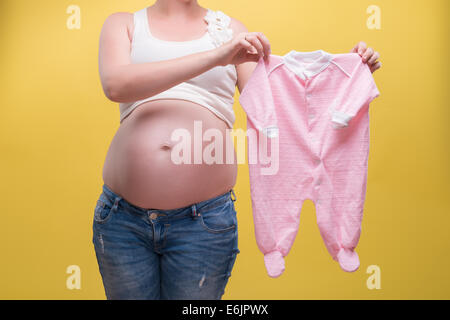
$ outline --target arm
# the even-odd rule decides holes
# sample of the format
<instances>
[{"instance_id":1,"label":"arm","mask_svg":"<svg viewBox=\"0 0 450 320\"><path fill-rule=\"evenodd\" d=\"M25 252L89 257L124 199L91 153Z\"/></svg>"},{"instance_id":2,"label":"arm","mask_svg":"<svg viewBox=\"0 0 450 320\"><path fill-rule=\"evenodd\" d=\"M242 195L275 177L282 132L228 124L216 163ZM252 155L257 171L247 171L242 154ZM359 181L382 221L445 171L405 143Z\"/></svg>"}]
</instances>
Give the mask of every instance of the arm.
<instances>
[{"instance_id":1,"label":"arm","mask_svg":"<svg viewBox=\"0 0 450 320\"><path fill-rule=\"evenodd\" d=\"M248 80L255 69L258 61L249 61L247 62L236 65L237 77L238 75L237 85L240 95ZM230 26L233 30L233 34L245 33L249 32L245 25L237 19L233 18ZM268 49L270 50L270 44Z\"/></svg>"},{"instance_id":2,"label":"arm","mask_svg":"<svg viewBox=\"0 0 450 320\"><path fill-rule=\"evenodd\" d=\"M105 95L114 102L126 102L139 100L155 95L205 72L220 64L219 57L214 50L192 54L174 59L162 61L137 64L132 64L130 60L131 42L129 27L133 25L133 14L120 12L108 16L102 28L99 43L99 70L101 82Z\"/></svg>"},{"instance_id":3,"label":"arm","mask_svg":"<svg viewBox=\"0 0 450 320\"><path fill-rule=\"evenodd\" d=\"M257 51L259 55L251 56L249 61L236 64L236 68L238 77L237 84L240 93L239 100L240 104L246 113L248 118L252 121L256 128L269 137L275 137L278 133L276 115L274 111L273 98L268 78L266 66L266 59L261 58L262 56L266 58L270 56L271 52L270 44L265 35L259 32L249 33L245 25L238 20L232 18L231 26L234 34L245 35L244 38L249 40L253 47L247 50L253 52Z\"/></svg>"},{"instance_id":4,"label":"arm","mask_svg":"<svg viewBox=\"0 0 450 320\"><path fill-rule=\"evenodd\" d=\"M243 108L248 118L252 121L256 128L269 137L275 137L277 134L277 122L271 89L268 78L266 60L261 58L258 54L255 61L244 62L236 65L238 77L237 84L240 93L239 100L240 104ZM261 33L248 34L247 28L238 20L232 18L231 27L234 34L247 34L247 39L249 39L258 52L264 52L264 57L270 56L271 52L270 44L267 38Z\"/></svg>"}]
</instances>

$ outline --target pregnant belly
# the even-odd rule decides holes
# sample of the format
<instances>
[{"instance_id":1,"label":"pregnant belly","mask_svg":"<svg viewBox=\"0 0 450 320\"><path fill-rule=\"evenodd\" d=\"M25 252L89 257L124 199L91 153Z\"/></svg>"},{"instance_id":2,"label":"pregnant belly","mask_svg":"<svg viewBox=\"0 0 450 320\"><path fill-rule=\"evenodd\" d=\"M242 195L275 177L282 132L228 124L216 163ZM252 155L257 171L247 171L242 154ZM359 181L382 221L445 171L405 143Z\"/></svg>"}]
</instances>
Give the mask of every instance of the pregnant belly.
<instances>
[{"instance_id":1,"label":"pregnant belly","mask_svg":"<svg viewBox=\"0 0 450 320\"><path fill-rule=\"evenodd\" d=\"M103 181L109 188L129 202L142 208L169 209L179 208L217 196L230 190L235 184L237 172L236 155L226 123L204 107L188 101L163 99L148 102L139 106L122 122L111 143L107 153L103 170ZM207 140L204 135L208 129L214 129L214 138Z\"/></svg>"}]
</instances>

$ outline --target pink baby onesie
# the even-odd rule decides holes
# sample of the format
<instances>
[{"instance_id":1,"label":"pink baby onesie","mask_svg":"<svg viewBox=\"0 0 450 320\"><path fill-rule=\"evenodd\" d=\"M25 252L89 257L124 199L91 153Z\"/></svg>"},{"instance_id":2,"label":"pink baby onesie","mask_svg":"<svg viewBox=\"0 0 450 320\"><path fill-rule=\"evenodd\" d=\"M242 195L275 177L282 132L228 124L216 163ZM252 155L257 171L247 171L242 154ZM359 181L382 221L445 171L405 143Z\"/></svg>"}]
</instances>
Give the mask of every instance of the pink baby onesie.
<instances>
[{"instance_id":1,"label":"pink baby onesie","mask_svg":"<svg viewBox=\"0 0 450 320\"><path fill-rule=\"evenodd\" d=\"M249 163L250 184L255 234L258 247L264 255L265 266L270 277L279 277L285 269L284 258L289 252L298 231L301 207L304 200L310 199L314 202L319 230L328 251L344 271L353 272L359 268L359 257L354 250L359 242L366 188L369 148L369 103L380 94L369 68L357 53L331 54L324 51L300 52L293 50L283 56L271 54L267 62L261 58L241 94L239 100L247 115L247 129L257 132L254 143L248 140L248 159L257 157L254 145L263 146L270 153L277 149L277 170L267 170L269 164L258 161L254 164Z\"/></svg>"}]
</instances>

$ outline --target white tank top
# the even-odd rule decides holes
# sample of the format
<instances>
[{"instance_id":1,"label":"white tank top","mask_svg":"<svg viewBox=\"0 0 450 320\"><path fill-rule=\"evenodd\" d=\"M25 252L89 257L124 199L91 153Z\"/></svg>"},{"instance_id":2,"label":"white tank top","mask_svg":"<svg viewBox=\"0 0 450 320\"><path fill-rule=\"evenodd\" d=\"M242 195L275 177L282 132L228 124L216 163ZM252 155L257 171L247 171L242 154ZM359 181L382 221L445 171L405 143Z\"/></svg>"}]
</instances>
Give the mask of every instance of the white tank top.
<instances>
[{"instance_id":1,"label":"white tank top","mask_svg":"<svg viewBox=\"0 0 450 320\"><path fill-rule=\"evenodd\" d=\"M222 12L208 9L204 19L207 23L206 32L202 37L189 41L169 41L156 38L152 35L149 26L146 7L134 13L134 29L131 52L131 63L143 63L166 60L213 49L232 39L233 31L229 26L231 18ZM226 122L231 129L235 121L235 116L233 110L234 97L237 75L235 65L230 64L226 66L217 66L189 80L172 87L165 91L147 98L133 102L120 103L120 123L124 120L134 109L144 102L160 99L176 99L187 100L198 104L208 109Z\"/></svg>"}]
</instances>

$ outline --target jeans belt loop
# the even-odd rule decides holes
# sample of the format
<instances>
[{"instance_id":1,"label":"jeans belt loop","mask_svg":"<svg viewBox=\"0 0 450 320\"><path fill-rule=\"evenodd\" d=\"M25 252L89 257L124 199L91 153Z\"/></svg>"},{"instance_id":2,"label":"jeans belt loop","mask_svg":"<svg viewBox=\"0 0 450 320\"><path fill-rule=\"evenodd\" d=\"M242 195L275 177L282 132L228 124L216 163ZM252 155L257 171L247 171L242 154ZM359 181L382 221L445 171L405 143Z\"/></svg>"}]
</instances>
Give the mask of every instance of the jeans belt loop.
<instances>
[{"instance_id":1,"label":"jeans belt loop","mask_svg":"<svg viewBox=\"0 0 450 320\"><path fill-rule=\"evenodd\" d=\"M234 203L236 200L236 196L233 189L230 190L230 191L233 196L232 198L231 196L231 199ZM234 196L234 200L233 198Z\"/></svg>"},{"instance_id":2,"label":"jeans belt loop","mask_svg":"<svg viewBox=\"0 0 450 320\"><path fill-rule=\"evenodd\" d=\"M192 211L191 215L193 219L197 219L195 218L197 217L201 214L198 212L197 213L197 208L196 204L192 204L191 207L191 211Z\"/></svg>"},{"instance_id":3,"label":"jeans belt loop","mask_svg":"<svg viewBox=\"0 0 450 320\"><path fill-rule=\"evenodd\" d=\"M117 210L119 202L122 198L121 196L117 196L114 201L113 208L112 206L112 211L113 211Z\"/></svg>"}]
</instances>

